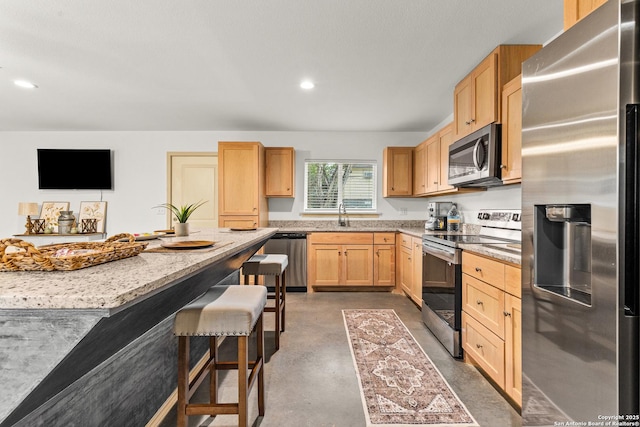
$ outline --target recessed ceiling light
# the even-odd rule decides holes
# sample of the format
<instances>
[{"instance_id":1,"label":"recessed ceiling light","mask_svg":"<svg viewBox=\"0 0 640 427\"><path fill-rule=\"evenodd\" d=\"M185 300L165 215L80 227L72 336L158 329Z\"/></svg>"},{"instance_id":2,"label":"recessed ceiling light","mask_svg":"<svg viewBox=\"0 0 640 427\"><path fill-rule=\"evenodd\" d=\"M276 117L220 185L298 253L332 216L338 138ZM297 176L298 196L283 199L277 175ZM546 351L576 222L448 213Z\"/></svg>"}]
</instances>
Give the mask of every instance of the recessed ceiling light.
<instances>
[{"instance_id":1,"label":"recessed ceiling light","mask_svg":"<svg viewBox=\"0 0 640 427\"><path fill-rule=\"evenodd\" d=\"M28 81L22 80L15 80L14 83L15 85L20 87L23 88L31 89L38 88L38 86Z\"/></svg>"},{"instance_id":2,"label":"recessed ceiling light","mask_svg":"<svg viewBox=\"0 0 640 427\"><path fill-rule=\"evenodd\" d=\"M303 89L308 89L306 90L312 89L316 86L315 85L312 81L308 80L305 80L300 83L300 87Z\"/></svg>"}]
</instances>

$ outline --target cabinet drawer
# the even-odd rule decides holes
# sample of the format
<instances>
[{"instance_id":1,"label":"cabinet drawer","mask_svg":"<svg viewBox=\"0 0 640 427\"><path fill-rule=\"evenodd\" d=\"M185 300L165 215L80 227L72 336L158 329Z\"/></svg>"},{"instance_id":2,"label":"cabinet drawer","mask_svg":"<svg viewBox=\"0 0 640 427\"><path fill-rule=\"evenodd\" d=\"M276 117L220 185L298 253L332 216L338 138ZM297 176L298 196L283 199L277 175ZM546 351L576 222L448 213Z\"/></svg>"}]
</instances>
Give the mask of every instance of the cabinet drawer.
<instances>
[{"instance_id":1,"label":"cabinet drawer","mask_svg":"<svg viewBox=\"0 0 640 427\"><path fill-rule=\"evenodd\" d=\"M521 298L521 269L519 268L508 265L505 265L505 272L504 279L505 291L518 298Z\"/></svg>"},{"instance_id":2,"label":"cabinet drawer","mask_svg":"<svg viewBox=\"0 0 640 427\"><path fill-rule=\"evenodd\" d=\"M410 235L404 234L400 234L400 236L399 238L401 246L406 248L411 249L412 247L412 238Z\"/></svg>"},{"instance_id":3,"label":"cabinet drawer","mask_svg":"<svg viewBox=\"0 0 640 427\"><path fill-rule=\"evenodd\" d=\"M346 232L342 233L334 232L321 232L317 233L310 233L307 238L310 244L318 243L339 244L373 244L373 233L356 233Z\"/></svg>"},{"instance_id":4,"label":"cabinet drawer","mask_svg":"<svg viewBox=\"0 0 640 427\"><path fill-rule=\"evenodd\" d=\"M462 302L463 310L472 316L499 337L504 339L504 292L494 287L463 273L462 282L463 301Z\"/></svg>"},{"instance_id":5,"label":"cabinet drawer","mask_svg":"<svg viewBox=\"0 0 640 427\"><path fill-rule=\"evenodd\" d=\"M504 342L490 331L483 326L472 317L463 312L462 317L462 331L463 349L473 360L481 368L503 389L505 384L505 375Z\"/></svg>"},{"instance_id":6,"label":"cabinet drawer","mask_svg":"<svg viewBox=\"0 0 640 427\"><path fill-rule=\"evenodd\" d=\"M374 233L374 244L395 244L395 233L391 232L378 232Z\"/></svg>"},{"instance_id":7,"label":"cabinet drawer","mask_svg":"<svg viewBox=\"0 0 640 427\"><path fill-rule=\"evenodd\" d=\"M504 291L504 270L505 266L503 263L463 251L462 260L462 271L467 274L483 281L487 282L496 287Z\"/></svg>"}]
</instances>

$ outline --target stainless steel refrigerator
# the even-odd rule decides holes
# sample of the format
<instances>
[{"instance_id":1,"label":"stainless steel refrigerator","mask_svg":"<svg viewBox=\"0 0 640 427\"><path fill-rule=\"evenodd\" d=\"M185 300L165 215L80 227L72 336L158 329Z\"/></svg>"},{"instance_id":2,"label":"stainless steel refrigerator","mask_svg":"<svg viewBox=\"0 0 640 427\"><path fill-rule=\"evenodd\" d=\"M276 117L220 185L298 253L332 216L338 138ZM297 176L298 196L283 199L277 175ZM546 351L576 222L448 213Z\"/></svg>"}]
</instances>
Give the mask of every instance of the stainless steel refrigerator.
<instances>
[{"instance_id":1,"label":"stainless steel refrigerator","mask_svg":"<svg viewBox=\"0 0 640 427\"><path fill-rule=\"evenodd\" d=\"M523 102L522 154L523 272L522 295L523 426L592 425L608 425L638 425L620 423L638 421L638 358L639 348L638 331L640 264L640 150L638 146L640 89L639 1L611 0L551 42L523 64L522 92Z\"/></svg>"}]
</instances>

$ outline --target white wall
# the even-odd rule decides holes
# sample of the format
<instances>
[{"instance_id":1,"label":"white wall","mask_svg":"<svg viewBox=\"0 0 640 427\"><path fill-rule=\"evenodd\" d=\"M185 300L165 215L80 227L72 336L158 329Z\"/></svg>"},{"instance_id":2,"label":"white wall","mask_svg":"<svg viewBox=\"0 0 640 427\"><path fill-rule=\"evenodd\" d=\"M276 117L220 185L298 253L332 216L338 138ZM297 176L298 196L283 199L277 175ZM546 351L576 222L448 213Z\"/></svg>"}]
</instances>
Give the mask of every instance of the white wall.
<instances>
[{"instance_id":1,"label":"white wall","mask_svg":"<svg viewBox=\"0 0 640 427\"><path fill-rule=\"evenodd\" d=\"M425 219L427 198L383 198L381 185L382 173L382 151L385 146L415 146L427 137L428 133L410 132L261 132L221 131L215 132L0 132L2 151L0 158L0 237L6 237L23 232L25 219L17 215L18 202L69 201L72 209L77 213L81 201L107 200L107 233L111 235L120 232L138 232L164 228L166 224L165 213L152 207L166 201L166 153L170 151L217 151L217 141L260 141L266 146L293 146L296 150L296 199L270 199L270 220L300 219L303 203L303 175L305 159L355 159L376 160L378 164L378 209L381 219ZM38 190L36 148L108 148L114 151L114 189L109 191L89 190ZM432 200L453 200L459 203L465 220L469 219L478 208L489 207L520 208L520 189L518 185L480 193L437 198ZM73 165L60 165L60 173L73 174ZM407 215L401 215L403 209L407 210Z\"/></svg>"}]
</instances>

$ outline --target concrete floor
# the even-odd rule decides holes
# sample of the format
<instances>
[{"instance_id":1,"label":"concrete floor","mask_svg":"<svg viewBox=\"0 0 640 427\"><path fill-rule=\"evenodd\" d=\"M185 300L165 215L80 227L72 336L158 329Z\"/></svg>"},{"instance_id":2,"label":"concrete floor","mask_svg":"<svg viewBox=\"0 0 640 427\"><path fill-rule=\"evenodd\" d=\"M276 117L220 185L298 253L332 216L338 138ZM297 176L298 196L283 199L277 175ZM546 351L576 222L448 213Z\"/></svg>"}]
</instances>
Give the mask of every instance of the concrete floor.
<instances>
[{"instance_id":1,"label":"concrete floor","mask_svg":"<svg viewBox=\"0 0 640 427\"><path fill-rule=\"evenodd\" d=\"M347 339L341 310L349 308L393 308L473 416L482 427L509 426L521 426L521 417L474 367L452 358L421 322L420 310L405 296L381 292L323 292L314 294L298 293L287 293L286 332L282 334L280 350L274 353L273 334L273 313L265 314L265 342L267 362L265 366L266 413L263 419L257 419L257 400L254 387L249 404L249 418L255 427L345 427L366 426L358 382ZM237 416L219 416L214 419L208 418L190 417L189 426L237 426ZM221 373L221 401L233 401L236 396L236 377L233 371ZM235 341L229 340L221 348L221 360L235 348ZM175 426L175 410L161 426ZM197 392L195 399L206 399L206 392ZM205 382L201 389L207 388Z\"/></svg>"}]
</instances>

